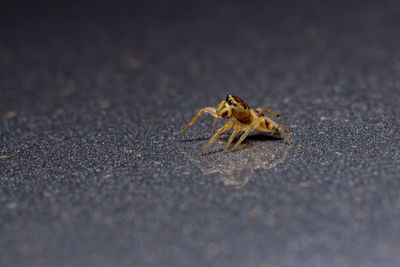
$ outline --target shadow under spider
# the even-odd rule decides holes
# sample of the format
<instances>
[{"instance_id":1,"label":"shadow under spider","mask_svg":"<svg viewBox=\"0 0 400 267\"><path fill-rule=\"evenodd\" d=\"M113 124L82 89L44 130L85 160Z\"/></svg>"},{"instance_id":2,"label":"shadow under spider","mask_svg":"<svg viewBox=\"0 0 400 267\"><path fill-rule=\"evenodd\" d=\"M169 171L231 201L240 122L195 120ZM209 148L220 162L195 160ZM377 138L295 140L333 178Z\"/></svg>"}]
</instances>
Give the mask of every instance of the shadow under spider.
<instances>
[{"instance_id":1,"label":"shadow under spider","mask_svg":"<svg viewBox=\"0 0 400 267\"><path fill-rule=\"evenodd\" d=\"M283 140L280 136L270 135L265 134L261 133L258 133L250 135L241 143L244 144L249 140L257 141L268 140L272 140L276 141L279 140ZM197 141L202 141L209 140L213 136L212 135L208 137L203 136L201 137L196 137L180 140L178 141L183 143ZM227 141L229 138L230 134L223 134L217 139ZM232 142L232 145L240 138L241 134L234 138L234 142Z\"/></svg>"},{"instance_id":2,"label":"shadow under spider","mask_svg":"<svg viewBox=\"0 0 400 267\"><path fill-rule=\"evenodd\" d=\"M282 140L282 138L278 136L262 134L263 133L256 133L258 134L250 135L248 136L235 151L228 150L227 154L228 153L234 153L250 148L254 146L254 144L250 144L249 141L264 141L268 140L273 141L278 141ZM224 148L220 148L222 149L213 150L209 150L209 152L205 153L204 156L223 152ZM229 134L225 136L224 136L218 140L224 140L226 143L229 138ZM232 148L234 142L241 137L237 136L232 143L231 147L229 148ZM204 140L204 138L201 139Z\"/></svg>"}]
</instances>

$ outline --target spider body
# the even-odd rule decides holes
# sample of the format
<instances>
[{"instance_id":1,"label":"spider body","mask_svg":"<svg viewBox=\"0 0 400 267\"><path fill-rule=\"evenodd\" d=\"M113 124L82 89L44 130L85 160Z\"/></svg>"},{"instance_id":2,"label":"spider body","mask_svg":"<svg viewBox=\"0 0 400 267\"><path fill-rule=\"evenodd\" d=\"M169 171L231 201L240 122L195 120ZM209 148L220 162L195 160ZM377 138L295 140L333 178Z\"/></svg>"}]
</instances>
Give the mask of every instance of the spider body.
<instances>
[{"instance_id":1,"label":"spider body","mask_svg":"<svg viewBox=\"0 0 400 267\"><path fill-rule=\"evenodd\" d=\"M286 124L279 114L273 112L266 108L251 109L241 98L233 95L227 95L226 99L221 101L217 108L212 107L208 107L201 109L185 127L180 134L182 136L186 130L198 120L204 112L210 113L214 118L212 129L213 135L203 150L202 155L206 152L209 147L215 142L222 133L233 127L234 131L229 138L224 150L225 154L235 137L239 132L243 132L243 133L238 141L233 147L231 151L235 151L248 135L252 131L257 131L267 133L271 133L280 132L288 144L292 144L288 138L284 129L277 123L262 113L263 111L280 119L287 132L291 132L290 131ZM221 127L214 133L216 121L220 118L229 119L229 121Z\"/></svg>"}]
</instances>

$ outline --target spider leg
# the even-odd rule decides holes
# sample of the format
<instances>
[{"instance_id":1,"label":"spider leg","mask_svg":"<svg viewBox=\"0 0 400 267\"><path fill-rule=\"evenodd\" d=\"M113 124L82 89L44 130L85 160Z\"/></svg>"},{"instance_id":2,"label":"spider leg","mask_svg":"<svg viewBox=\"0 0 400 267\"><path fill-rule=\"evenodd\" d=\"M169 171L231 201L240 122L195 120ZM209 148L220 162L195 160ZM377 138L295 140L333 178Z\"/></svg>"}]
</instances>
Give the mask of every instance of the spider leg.
<instances>
[{"instance_id":1,"label":"spider leg","mask_svg":"<svg viewBox=\"0 0 400 267\"><path fill-rule=\"evenodd\" d=\"M292 143L287 136L285 132L282 127L278 126L277 128L279 131L283 136L286 141L289 145Z\"/></svg>"},{"instance_id":2,"label":"spider leg","mask_svg":"<svg viewBox=\"0 0 400 267\"><path fill-rule=\"evenodd\" d=\"M241 128L239 127L237 127L231 135L225 147L224 152L225 153L227 152L230 145L234 139L236 135L240 132Z\"/></svg>"},{"instance_id":3,"label":"spider leg","mask_svg":"<svg viewBox=\"0 0 400 267\"><path fill-rule=\"evenodd\" d=\"M216 133L215 132L215 127L218 120L218 117L215 117L212 124L212 134Z\"/></svg>"},{"instance_id":4,"label":"spider leg","mask_svg":"<svg viewBox=\"0 0 400 267\"><path fill-rule=\"evenodd\" d=\"M227 130L229 130L233 125L234 124L230 121L218 129L216 133L212 136L208 143L204 148L202 152L202 156L204 156L204 155L207 150L217 139L221 134Z\"/></svg>"},{"instance_id":5,"label":"spider leg","mask_svg":"<svg viewBox=\"0 0 400 267\"><path fill-rule=\"evenodd\" d=\"M181 132L180 135L181 136L183 135L185 131L199 119L204 112L210 113L213 116L217 118L218 118L218 116L216 112L216 108L212 107L207 107L202 109L192 118L192 119L184 128Z\"/></svg>"},{"instance_id":6,"label":"spider leg","mask_svg":"<svg viewBox=\"0 0 400 267\"><path fill-rule=\"evenodd\" d=\"M258 118L248 126L245 127L247 128L244 132L238 141L234 146L231 151L233 151L237 149L238 147L244 140L249 134L251 132L255 130L263 119L264 118L260 117Z\"/></svg>"},{"instance_id":7,"label":"spider leg","mask_svg":"<svg viewBox=\"0 0 400 267\"><path fill-rule=\"evenodd\" d=\"M278 118L281 122L285 128L288 133L290 132L290 129L289 128L284 121L282 117L278 114L266 108L259 108L256 110L260 111L264 111L269 114Z\"/></svg>"}]
</instances>

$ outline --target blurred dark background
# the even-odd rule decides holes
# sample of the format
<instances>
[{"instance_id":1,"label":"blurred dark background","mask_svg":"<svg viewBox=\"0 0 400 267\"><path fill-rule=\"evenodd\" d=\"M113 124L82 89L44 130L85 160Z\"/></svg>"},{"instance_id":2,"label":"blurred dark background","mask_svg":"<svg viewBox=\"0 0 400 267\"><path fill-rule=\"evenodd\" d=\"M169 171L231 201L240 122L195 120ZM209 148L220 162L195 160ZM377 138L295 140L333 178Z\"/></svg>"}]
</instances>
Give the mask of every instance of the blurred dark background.
<instances>
[{"instance_id":1,"label":"blurred dark background","mask_svg":"<svg viewBox=\"0 0 400 267\"><path fill-rule=\"evenodd\" d=\"M400 266L400 176L399 127L400 107L400 5L398 1L54 1L28 2L2 1L0 5L0 201L0 266ZM285 153L285 158L272 169L256 169L247 184L239 188L226 184L217 173L207 175L185 155L197 157L210 136L210 116L205 116L182 137L178 137L179 131L201 107L217 105L229 92L240 96L252 107L267 107L281 114L293 130L289 136L294 144L288 147L282 140L255 135L247 143L255 147L266 146ZM236 161L235 154L214 154L210 156ZM216 152L221 144L217 144L210 150Z\"/></svg>"}]
</instances>

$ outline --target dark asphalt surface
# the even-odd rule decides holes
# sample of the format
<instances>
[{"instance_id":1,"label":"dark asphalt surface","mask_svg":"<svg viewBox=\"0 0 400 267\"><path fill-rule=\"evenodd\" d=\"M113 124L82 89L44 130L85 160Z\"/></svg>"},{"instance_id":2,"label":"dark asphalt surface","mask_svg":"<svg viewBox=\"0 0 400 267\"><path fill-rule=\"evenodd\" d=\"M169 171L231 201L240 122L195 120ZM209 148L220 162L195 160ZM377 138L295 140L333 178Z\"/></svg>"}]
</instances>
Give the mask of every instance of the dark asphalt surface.
<instances>
[{"instance_id":1,"label":"dark asphalt surface","mask_svg":"<svg viewBox=\"0 0 400 267\"><path fill-rule=\"evenodd\" d=\"M251 2L209 1L194 3L164 1L143 3L119 4L108 1L56 4L52 2L18 5L8 1L0 9L0 266L400 266L400 5L398 1L322 2ZM288 136L294 142L290 147L282 140L257 134L252 135L237 153L221 154L222 142L216 143L204 158L199 155L210 136L211 116L205 115L181 138L178 133L200 107L217 105L229 92L240 96L252 107L267 107L281 114L293 131Z\"/></svg>"}]
</instances>

